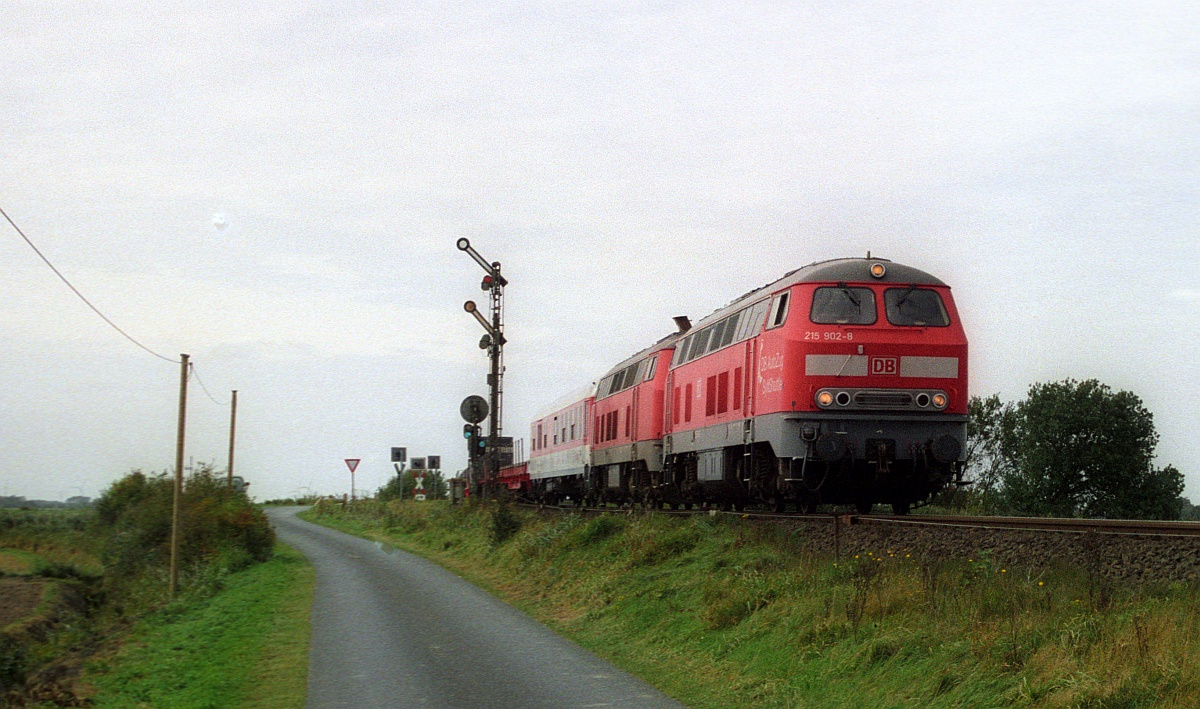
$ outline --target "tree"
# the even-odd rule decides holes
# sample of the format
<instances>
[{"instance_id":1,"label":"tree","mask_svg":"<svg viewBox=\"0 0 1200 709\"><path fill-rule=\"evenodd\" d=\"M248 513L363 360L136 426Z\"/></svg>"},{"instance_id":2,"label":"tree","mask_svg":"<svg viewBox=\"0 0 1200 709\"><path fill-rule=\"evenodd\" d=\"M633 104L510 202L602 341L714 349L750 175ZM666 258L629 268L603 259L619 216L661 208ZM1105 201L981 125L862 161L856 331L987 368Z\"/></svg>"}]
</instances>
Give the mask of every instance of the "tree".
<instances>
[{"instance_id":1,"label":"tree","mask_svg":"<svg viewBox=\"0 0 1200 709\"><path fill-rule=\"evenodd\" d=\"M411 499L415 491L414 471L410 469L392 478L377 491L376 497L381 501L385 501L397 499ZM421 471L424 475L424 494L430 499L440 499L446 496L448 488L441 471Z\"/></svg>"},{"instance_id":2,"label":"tree","mask_svg":"<svg viewBox=\"0 0 1200 709\"><path fill-rule=\"evenodd\" d=\"M965 477L973 483L967 504L986 513L1000 512L1001 491L1008 459L1003 456L1002 442L1005 431L1011 429L1014 409L1012 403L1002 403L998 394L983 398L975 396L969 399L965 467Z\"/></svg>"},{"instance_id":3,"label":"tree","mask_svg":"<svg viewBox=\"0 0 1200 709\"><path fill-rule=\"evenodd\" d=\"M1001 417L998 450L1004 461L1001 471L1004 498L1014 511L1021 514L1113 518L1177 518L1181 512L1183 477L1172 465L1158 470L1152 462L1158 439L1151 414L1136 395L1127 391L1116 392L1095 380L1067 381L1031 386L1026 400L1016 404L1009 417Z\"/></svg>"}]
</instances>

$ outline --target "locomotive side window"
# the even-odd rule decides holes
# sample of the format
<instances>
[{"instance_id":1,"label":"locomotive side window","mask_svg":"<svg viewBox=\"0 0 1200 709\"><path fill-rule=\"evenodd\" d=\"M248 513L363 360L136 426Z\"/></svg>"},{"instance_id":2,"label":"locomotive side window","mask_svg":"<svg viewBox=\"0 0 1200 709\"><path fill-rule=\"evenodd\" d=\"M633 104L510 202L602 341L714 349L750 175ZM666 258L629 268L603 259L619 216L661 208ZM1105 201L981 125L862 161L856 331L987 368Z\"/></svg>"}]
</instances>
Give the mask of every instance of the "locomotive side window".
<instances>
[{"instance_id":1,"label":"locomotive side window","mask_svg":"<svg viewBox=\"0 0 1200 709\"><path fill-rule=\"evenodd\" d=\"M761 328L769 306L769 301L763 300L754 306L751 315L750 327L746 334L746 337L752 337L756 335Z\"/></svg>"},{"instance_id":2,"label":"locomotive side window","mask_svg":"<svg viewBox=\"0 0 1200 709\"><path fill-rule=\"evenodd\" d=\"M877 312L874 292L868 288L854 288L843 286L835 287L819 287L814 293L810 317L811 322L818 324L854 324L867 325L874 324L877 319Z\"/></svg>"},{"instance_id":3,"label":"locomotive side window","mask_svg":"<svg viewBox=\"0 0 1200 709\"><path fill-rule=\"evenodd\" d=\"M930 289L920 289L915 287L887 289L884 294L886 316L890 324L902 326L917 326L944 327L949 325L949 318L939 293Z\"/></svg>"},{"instance_id":4,"label":"locomotive side window","mask_svg":"<svg viewBox=\"0 0 1200 709\"><path fill-rule=\"evenodd\" d=\"M786 320L788 310L789 292L784 292L779 294L772 300L771 307L770 317L768 321L768 329L781 326Z\"/></svg>"},{"instance_id":5,"label":"locomotive side window","mask_svg":"<svg viewBox=\"0 0 1200 709\"><path fill-rule=\"evenodd\" d=\"M707 351L707 345L713 328L706 328L697 334L692 349L688 355L688 361L694 360L703 353Z\"/></svg>"},{"instance_id":6,"label":"locomotive side window","mask_svg":"<svg viewBox=\"0 0 1200 709\"><path fill-rule=\"evenodd\" d=\"M740 316L746 311L742 311L731 316L726 319L726 325L720 343L714 349L724 348L733 342L738 323Z\"/></svg>"},{"instance_id":7,"label":"locomotive side window","mask_svg":"<svg viewBox=\"0 0 1200 709\"><path fill-rule=\"evenodd\" d=\"M657 357L656 355L652 355L644 377L644 381L648 381L654 378L656 369Z\"/></svg>"},{"instance_id":8,"label":"locomotive side window","mask_svg":"<svg viewBox=\"0 0 1200 709\"><path fill-rule=\"evenodd\" d=\"M719 321L713 326L709 344L705 353L714 351L719 348L724 332L726 325L726 320Z\"/></svg>"}]
</instances>

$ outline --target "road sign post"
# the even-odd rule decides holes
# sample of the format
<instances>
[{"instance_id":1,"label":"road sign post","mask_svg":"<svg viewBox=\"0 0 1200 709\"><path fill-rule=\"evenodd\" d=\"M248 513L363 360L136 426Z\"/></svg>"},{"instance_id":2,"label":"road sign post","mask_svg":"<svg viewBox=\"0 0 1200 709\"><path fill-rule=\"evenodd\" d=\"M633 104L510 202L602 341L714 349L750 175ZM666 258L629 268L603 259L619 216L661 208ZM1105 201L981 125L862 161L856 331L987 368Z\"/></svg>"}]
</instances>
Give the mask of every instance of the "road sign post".
<instances>
[{"instance_id":1,"label":"road sign post","mask_svg":"<svg viewBox=\"0 0 1200 709\"><path fill-rule=\"evenodd\" d=\"M355 501L355 471L359 464L361 459L343 459L351 474L351 494L350 492L351 501Z\"/></svg>"}]
</instances>

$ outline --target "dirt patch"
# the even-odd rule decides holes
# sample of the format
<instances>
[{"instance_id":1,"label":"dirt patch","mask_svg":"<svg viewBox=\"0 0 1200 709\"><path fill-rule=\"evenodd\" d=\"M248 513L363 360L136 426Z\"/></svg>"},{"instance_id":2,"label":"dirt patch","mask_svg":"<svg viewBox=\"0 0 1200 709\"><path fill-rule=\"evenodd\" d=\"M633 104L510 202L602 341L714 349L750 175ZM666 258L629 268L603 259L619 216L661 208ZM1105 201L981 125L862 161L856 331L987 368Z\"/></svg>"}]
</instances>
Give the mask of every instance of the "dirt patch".
<instances>
[{"instance_id":1,"label":"dirt patch","mask_svg":"<svg viewBox=\"0 0 1200 709\"><path fill-rule=\"evenodd\" d=\"M20 579L0 579L0 628L3 628L32 614L36 609L42 598L46 584L44 581L32 581Z\"/></svg>"}]
</instances>

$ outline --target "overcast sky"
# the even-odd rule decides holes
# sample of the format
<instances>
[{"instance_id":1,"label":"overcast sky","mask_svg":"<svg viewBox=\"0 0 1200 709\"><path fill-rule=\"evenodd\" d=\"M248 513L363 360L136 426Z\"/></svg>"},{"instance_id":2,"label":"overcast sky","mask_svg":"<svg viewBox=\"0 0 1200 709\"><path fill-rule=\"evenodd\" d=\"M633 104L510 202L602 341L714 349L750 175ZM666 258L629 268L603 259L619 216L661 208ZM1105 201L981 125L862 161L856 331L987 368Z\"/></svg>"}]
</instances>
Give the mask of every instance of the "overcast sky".
<instances>
[{"instance_id":1,"label":"overcast sky","mask_svg":"<svg viewBox=\"0 0 1200 709\"><path fill-rule=\"evenodd\" d=\"M230 390L239 390L237 467L258 498L349 491L344 458L361 458L356 487L373 492L390 475L389 447L403 445L414 455L441 454L449 470L466 465L458 405L467 394L486 394L487 361L464 300L485 301L479 267L453 246L463 235L508 275L505 433L521 437L538 409L672 330L673 315L700 317L747 291L811 261L870 253L927 270L952 285L971 344L971 393L1019 399L1033 382L1094 378L1142 397L1160 432L1159 461L1184 471L1190 498L1200 498L1197 334L1200 330L1200 4L1185 2L1042 2L985 3L338 3L340 4L0 2L0 205L73 283L112 320L156 353L191 356L214 401L192 382L187 457L226 465ZM173 465L179 368L132 345L85 307L5 222L0 227L0 493L53 499L97 493L132 468L160 471Z\"/></svg>"}]
</instances>

